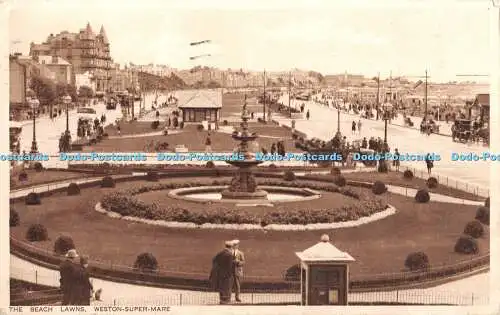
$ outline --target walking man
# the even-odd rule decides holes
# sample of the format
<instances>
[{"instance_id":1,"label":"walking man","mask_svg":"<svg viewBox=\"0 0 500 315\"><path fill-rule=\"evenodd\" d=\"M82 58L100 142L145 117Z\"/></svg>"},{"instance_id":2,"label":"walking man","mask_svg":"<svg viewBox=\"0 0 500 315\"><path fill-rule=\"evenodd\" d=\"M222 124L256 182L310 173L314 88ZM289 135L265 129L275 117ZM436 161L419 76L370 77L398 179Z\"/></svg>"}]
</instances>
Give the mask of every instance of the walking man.
<instances>
[{"instance_id":1,"label":"walking man","mask_svg":"<svg viewBox=\"0 0 500 315\"><path fill-rule=\"evenodd\" d=\"M235 293L235 298L236 302L241 302L240 295L241 283L241 279L243 276L243 266L245 262L244 254L239 248L240 241L238 240L234 240L232 241L233 247L234 272L233 282L233 286Z\"/></svg>"},{"instance_id":2,"label":"walking man","mask_svg":"<svg viewBox=\"0 0 500 315\"><path fill-rule=\"evenodd\" d=\"M225 248L221 251L213 258L212 265L212 269L210 275L209 280L212 286L215 290L219 292L220 304L229 304L231 297L231 292L233 281L234 267L233 265L234 261L234 257L232 247L232 241L227 241L225 244Z\"/></svg>"},{"instance_id":3,"label":"walking man","mask_svg":"<svg viewBox=\"0 0 500 315\"><path fill-rule=\"evenodd\" d=\"M79 257L77 252L75 249L71 249L65 255L66 259L61 263L60 268L60 287L62 291L63 295L62 305L75 305L76 287L76 275L79 262L77 260Z\"/></svg>"},{"instance_id":4,"label":"walking man","mask_svg":"<svg viewBox=\"0 0 500 315\"><path fill-rule=\"evenodd\" d=\"M357 126L358 124L358 133L361 134L361 130L362 124L361 120L359 118L358 122Z\"/></svg>"}]
</instances>

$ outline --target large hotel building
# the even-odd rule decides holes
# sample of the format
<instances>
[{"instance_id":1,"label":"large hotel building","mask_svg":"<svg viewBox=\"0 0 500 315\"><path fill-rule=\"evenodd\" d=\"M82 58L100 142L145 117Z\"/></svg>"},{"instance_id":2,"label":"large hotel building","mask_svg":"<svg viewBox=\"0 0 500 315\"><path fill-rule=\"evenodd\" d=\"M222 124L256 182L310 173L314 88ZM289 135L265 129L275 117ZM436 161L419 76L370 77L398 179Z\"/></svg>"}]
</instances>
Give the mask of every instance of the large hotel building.
<instances>
[{"instance_id":1,"label":"large hotel building","mask_svg":"<svg viewBox=\"0 0 500 315\"><path fill-rule=\"evenodd\" d=\"M46 41L40 44L31 43L30 50L30 55L34 60L38 60L39 56L56 56L61 57L68 61L73 67L73 74L91 73L97 92L106 92L111 88L110 84L111 76L110 72L113 66L113 62L110 53L110 45L105 32L104 27L101 27L99 34L95 34L89 23L87 26L78 33L71 33L64 31L56 35L50 34Z\"/></svg>"}]
</instances>

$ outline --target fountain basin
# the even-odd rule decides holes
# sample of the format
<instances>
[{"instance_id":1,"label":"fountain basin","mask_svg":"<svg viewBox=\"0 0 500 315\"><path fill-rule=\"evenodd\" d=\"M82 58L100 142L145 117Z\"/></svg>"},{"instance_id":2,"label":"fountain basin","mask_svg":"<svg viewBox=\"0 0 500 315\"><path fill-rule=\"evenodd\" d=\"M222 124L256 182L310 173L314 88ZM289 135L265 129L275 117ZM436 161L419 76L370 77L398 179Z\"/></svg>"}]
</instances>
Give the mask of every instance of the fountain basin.
<instances>
[{"instance_id":1,"label":"fountain basin","mask_svg":"<svg viewBox=\"0 0 500 315\"><path fill-rule=\"evenodd\" d=\"M203 186L201 187L193 187L176 189L169 191L168 195L172 198L201 203L209 202L228 203L236 203L240 204L245 203L252 203L250 204L261 203L265 204L274 203L280 203L304 201L312 200L320 198L322 196L319 192L306 188L279 187L277 186L259 186L259 189L255 193L264 195L260 198L245 199L244 196L238 197L238 193L235 193L230 196L226 194L229 186ZM235 198L230 198L232 196Z\"/></svg>"}]
</instances>

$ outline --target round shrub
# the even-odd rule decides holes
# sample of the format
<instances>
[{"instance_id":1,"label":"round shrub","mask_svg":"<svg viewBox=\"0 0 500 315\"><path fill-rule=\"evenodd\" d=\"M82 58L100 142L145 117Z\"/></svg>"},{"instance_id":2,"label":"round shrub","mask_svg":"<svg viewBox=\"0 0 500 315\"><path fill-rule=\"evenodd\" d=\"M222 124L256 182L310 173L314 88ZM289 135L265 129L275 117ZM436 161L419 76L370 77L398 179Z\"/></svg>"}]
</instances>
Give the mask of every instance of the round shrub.
<instances>
[{"instance_id":1,"label":"round shrub","mask_svg":"<svg viewBox=\"0 0 500 315\"><path fill-rule=\"evenodd\" d=\"M426 203L430 201L430 195L428 191L424 189L419 189L421 190L418 190L415 196L415 201L419 203Z\"/></svg>"},{"instance_id":2,"label":"round shrub","mask_svg":"<svg viewBox=\"0 0 500 315\"><path fill-rule=\"evenodd\" d=\"M468 235L474 238L478 238L484 235L484 229L482 225L478 220L474 220L467 223L464 229L464 234Z\"/></svg>"},{"instance_id":3,"label":"round shrub","mask_svg":"<svg viewBox=\"0 0 500 315\"><path fill-rule=\"evenodd\" d=\"M346 185L346 179L341 175L334 177L334 184L340 187L342 187Z\"/></svg>"},{"instance_id":4,"label":"round shrub","mask_svg":"<svg viewBox=\"0 0 500 315\"><path fill-rule=\"evenodd\" d=\"M272 163L267 167L274 169L275 169L278 167L274 164Z\"/></svg>"},{"instance_id":5,"label":"round shrub","mask_svg":"<svg viewBox=\"0 0 500 315\"><path fill-rule=\"evenodd\" d=\"M110 176L106 176L102 179L101 183L101 187L104 188L111 188L115 187L115 180Z\"/></svg>"},{"instance_id":6,"label":"round shrub","mask_svg":"<svg viewBox=\"0 0 500 315\"><path fill-rule=\"evenodd\" d=\"M294 181L296 178L295 173L292 171L289 170L285 171L283 178L286 181Z\"/></svg>"},{"instance_id":7,"label":"round shrub","mask_svg":"<svg viewBox=\"0 0 500 315\"><path fill-rule=\"evenodd\" d=\"M423 252L413 252L408 255L404 263L405 267L412 271L420 271L428 269L430 265L429 264L429 259L427 255Z\"/></svg>"},{"instance_id":8,"label":"round shrub","mask_svg":"<svg viewBox=\"0 0 500 315\"><path fill-rule=\"evenodd\" d=\"M48 232L46 228L46 227L41 224L32 224L28 229L26 235L26 239L31 242L42 241L44 241L48 239Z\"/></svg>"},{"instance_id":9,"label":"round shrub","mask_svg":"<svg viewBox=\"0 0 500 315\"><path fill-rule=\"evenodd\" d=\"M427 186L432 189L432 188L436 188L438 185L438 180L434 177L429 177L427 180Z\"/></svg>"},{"instance_id":10,"label":"round shrub","mask_svg":"<svg viewBox=\"0 0 500 315\"><path fill-rule=\"evenodd\" d=\"M134 264L134 269L135 269L142 272L152 272L156 271L158 267L158 263L157 260L152 253L143 253L139 255L138 255Z\"/></svg>"},{"instance_id":11,"label":"round shrub","mask_svg":"<svg viewBox=\"0 0 500 315\"><path fill-rule=\"evenodd\" d=\"M477 254L479 251L478 243L477 240L472 237L468 235L464 235L460 236L456 243L454 248L455 252L465 254Z\"/></svg>"},{"instance_id":12,"label":"round shrub","mask_svg":"<svg viewBox=\"0 0 500 315\"><path fill-rule=\"evenodd\" d=\"M10 209L9 224L10 228L11 227L19 226L20 222L20 217L17 211L13 209Z\"/></svg>"},{"instance_id":13,"label":"round shrub","mask_svg":"<svg viewBox=\"0 0 500 315\"><path fill-rule=\"evenodd\" d=\"M410 170L405 170L403 173L403 177L406 179L413 179L414 175L412 171Z\"/></svg>"},{"instance_id":14,"label":"round shrub","mask_svg":"<svg viewBox=\"0 0 500 315\"><path fill-rule=\"evenodd\" d=\"M490 208L490 197L488 197L485 201L485 202L484 206L488 208Z\"/></svg>"},{"instance_id":15,"label":"round shrub","mask_svg":"<svg viewBox=\"0 0 500 315\"><path fill-rule=\"evenodd\" d=\"M204 128L203 124L199 124L198 126L197 124L197 130L199 131L203 131L204 129Z\"/></svg>"},{"instance_id":16,"label":"round shrub","mask_svg":"<svg viewBox=\"0 0 500 315\"><path fill-rule=\"evenodd\" d=\"M475 219L482 223L482 224L489 225L490 223L490 209L486 207L479 207L476 213Z\"/></svg>"},{"instance_id":17,"label":"round shrub","mask_svg":"<svg viewBox=\"0 0 500 315\"><path fill-rule=\"evenodd\" d=\"M340 168L336 167L333 167L330 172L331 175L336 176L340 176L341 174L341 172Z\"/></svg>"},{"instance_id":18,"label":"round shrub","mask_svg":"<svg viewBox=\"0 0 500 315\"><path fill-rule=\"evenodd\" d=\"M43 170L43 166L40 162L36 162L35 164L34 162L34 168L36 172L41 172Z\"/></svg>"},{"instance_id":19,"label":"round shrub","mask_svg":"<svg viewBox=\"0 0 500 315\"><path fill-rule=\"evenodd\" d=\"M207 167L205 168L214 168L215 166L214 162L212 161L207 161L205 166Z\"/></svg>"},{"instance_id":20,"label":"round shrub","mask_svg":"<svg viewBox=\"0 0 500 315\"><path fill-rule=\"evenodd\" d=\"M146 180L149 181L158 181L159 178L158 173L159 172L153 171L149 171L148 173L147 171Z\"/></svg>"},{"instance_id":21,"label":"round shrub","mask_svg":"<svg viewBox=\"0 0 500 315\"><path fill-rule=\"evenodd\" d=\"M157 119L155 122L154 120L151 124L151 128L154 130L155 130L159 127L160 123Z\"/></svg>"},{"instance_id":22,"label":"round shrub","mask_svg":"<svg viewBox=\"0 0 500 315\"><path fill-rule=\"evenodd\" d=\"M384 193L387 191L387 187L386 186L383 182L379 181L376 181L372 186L372 192L377 195L379 195Z\"/></svg>"},{"instance_id":23,"label":"round shrub","mask_svg":"<svg viewBox=\"0 0 500 315\"><path fill-rule=\"evenodd\" d=\"M69 250L74 249L76 248L73 240L70 236L64 235L62 235L58 237L54 243L54 252L59 255L65 255Z\"/></svg>"},{"instance_id":24,"label":"round shrub","mask_svg":"<svg viewBox=\"0 0 500 315\"><path fill-rule=\"evenodd\" d=\"M28 176L26 172L25 171L21 171L23 172L20 172L18 176L18 180L22 182L25 181L29 180L28 179Z\"/></svg>"},{"instance_id":25,"label":"round shrub","mask_svg":"<svg viewBox=\"0 0 500 315\"><path fill-rule=\"evenodd\" d=\"M32 192L25 197L25 204L28 205L37 205L41 204L41 199L38 193Z\"/></svg>"},{"instance_id":26,"label":"round shrub","mask_svg":"<svg viewBox=\"0 0 500 315\"><path fill-rule=\"evenodd\" d=\"M80 189L78 185L79 184L74 183L70 183L67 188L67 195L70 196L79 195L80 193Z\"/></svg>"}]
</instances>

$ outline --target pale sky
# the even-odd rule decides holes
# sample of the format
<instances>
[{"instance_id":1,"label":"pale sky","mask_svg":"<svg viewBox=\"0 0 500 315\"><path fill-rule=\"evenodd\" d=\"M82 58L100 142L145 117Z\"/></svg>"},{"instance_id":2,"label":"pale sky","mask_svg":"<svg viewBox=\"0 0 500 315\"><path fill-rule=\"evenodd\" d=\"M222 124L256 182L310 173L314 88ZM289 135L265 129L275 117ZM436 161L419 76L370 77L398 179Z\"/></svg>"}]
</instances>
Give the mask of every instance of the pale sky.
<instances>
[{"instance_id":1,"label":"pale sky","mask_svg":"<svg viewBox=\"0 0 500 315\"><path fill-rule=\"evenodd\" d=\"M10 22L11 50L28 54L30 41L43 42L49 34L62 31L77 32L89 22L96 33L104 25L111 44L111 53L116 63L167 64L176 68L190 68L199 64L223 68L258 70L285 71L294 68L320 71L324 74L346 72L372 76L379 72L386 77L391 70L394 76L420 76L428 69L433 81L462 80L484 81L484 78L457 77L456 74L488 74L490 70L489 2L485 0L402 0L366 1L362 0L298 1L194 1L146 1L95 1L91 0L79 1L41 1L19 0L11 7ZM194 47L189 46L189 42L210 39L212 44ZM213 54L196 62L190 61L189 56L207 54Z\"/></svg>"}]
</instances>

